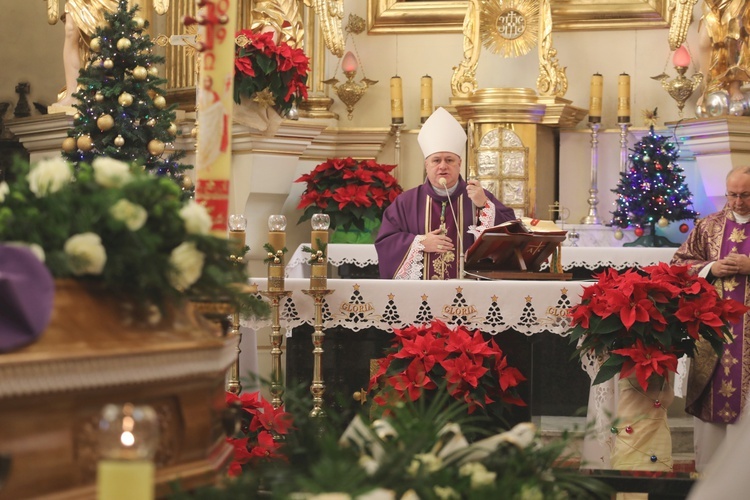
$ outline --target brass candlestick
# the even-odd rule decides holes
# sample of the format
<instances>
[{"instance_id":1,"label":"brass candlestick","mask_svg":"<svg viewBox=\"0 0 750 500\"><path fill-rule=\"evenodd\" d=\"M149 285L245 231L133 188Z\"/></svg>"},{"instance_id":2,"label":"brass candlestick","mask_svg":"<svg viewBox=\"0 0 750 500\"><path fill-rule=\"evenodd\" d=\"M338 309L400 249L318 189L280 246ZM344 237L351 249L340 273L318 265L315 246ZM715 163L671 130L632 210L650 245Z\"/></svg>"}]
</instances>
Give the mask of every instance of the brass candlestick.
<instances>
[{"instance_id":1,"label":"brass candlestick","mask_svg":"<svg viewBox=\"0 0 750 500\"><path fill-rule=\"evenodd\" d=\"M591 182L589 192L589 197L587 201L589 205L589 211L586 217L581 220L581 224L594 225L601 224L597 211L597 206L599 202L598 197L598 131L600 127L599 121L589 121L589 126L591 129L591 171L590 169Z\"/></svg>"},{"instance_id":2,"label":"brass candlestick","mask_svg":"<svg viewBox=\"0 0 750 500\"><path fill-rule=\"evenodd\" d=\"M264 296L269 298L271 302L272 320L272 330L270 337L272 347L271 352L272 369L271 374L271 391L273 409L277 409L283 406L284 385L281 358L283 353L282 348L283 340L280 323L280 304L283 299L292 293L285 290L285 268L284 255L286 251L286 217L282 215L270 215L268 221L268 242L264 247L268 253L265 261L268 265L268 291L260 293Z\"/></svg>"},{"instance_id":3,"label":"brass candlestick","mask_svg":"<svg viewBox=\"0 0 750 500\"><path fill-rule=\"evenodd\" d=\"M618 116L618 125L620 128L620 160L619 171L622 173L626 172L627 168L628 158L628 137L627 139L628 130L631 124L629 120L630 117L623 117L623 121L621 123Z\"/></svg>"},{"instance_id":4,"label":"brass candlestick","mask_svg":"<svg viewBox=\"0 0 750 500\"><path fill-rule=\"evenodd\" d=\"M241 345L242 334L240 328L240 316L239 311L233 310L231 318L231 328L228 336L237 338L236 357L235 361L230 368L226 385L226 390L232 394L239 395L242 390L242 386L240 380L240 365ZM237 255L234 254L230 255L230 260L238 266L244 266L245 235L246 235L247 220L242 214L231 214L228 221L230 239L236 241L238 248Z\"/></svg>"},{"instance_id":5,"label":"brass candlestick","mask_svg":"<svg viewBox=\"0 0 750 500\"><path fill-rule=\"evenodd\" d=\"M314 418L319 417L325 417L325 412L323 408L323 398L325 390L322 367L323 343L325 335L323 332L322 309L325 296L333 293L333 290L312 288L312 289L301 291L307 295L313 297L315 310L315 314L314 331L312 335L313 351L314 362L312 383L310 389L313 399L313 407L309 415Z\"/></svg>"},{"instance_id":6,"label":"brass candlestick","mask_svg":"<svg viewBox=\"0 0 750 500\"><path fill-rule=\"evenodd\" d=\"M270 335L271 347L271 384L270 391L272 399L271 402L274 409L277 409L283 406L283 396L285 391L281 359L283 352L282 348L283 342L283 335L281 334L280 317L280 304L283 299L291 294L291 291L282 290L274 291L269 290L259 292L264 296L270 299L271 304L272 322L272 332Z\"/></svg>"}]
</instances>

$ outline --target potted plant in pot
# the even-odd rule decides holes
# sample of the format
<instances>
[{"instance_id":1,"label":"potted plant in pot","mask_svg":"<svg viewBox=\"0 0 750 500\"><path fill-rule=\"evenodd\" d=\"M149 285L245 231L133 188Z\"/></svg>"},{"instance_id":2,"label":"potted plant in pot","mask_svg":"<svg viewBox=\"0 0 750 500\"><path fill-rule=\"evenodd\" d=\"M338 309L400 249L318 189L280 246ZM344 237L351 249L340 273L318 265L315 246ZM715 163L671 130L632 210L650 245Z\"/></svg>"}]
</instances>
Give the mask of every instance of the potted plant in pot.
<instances>
[{"instance_id":1,"label":"potted plant in pot","mask_svg":"<svg viewBox=\"0 0 750 500\"><path fill-rule=\"evenodd\" d=\"M265 314L265 307L243 289L248 279L245 269L228 258L241 251L226 239L209 234L211 220L202 205L182 199L180 188L170 179L147 174L142 168L103 156L76 168L61 158L44 160L32 166L20 161L13 166L10 182L0 182L0 245L21 245L33 250L55 279L54 303L49 324L36 343L0 355L0 419L5 423L0 431L0 454L12 448L15 471L3 488L11 496L68 492L77 497L87 496L93 484L97 455L95 430L100 410L106 404L148 404L155 409L162 425L156 456L158 493L167 491L176 473L192 484L211 481L211 471L231 457L231 450L215 426L223 409L225 369L236 359L236 338L222 337L217 326L206 321L190 304L193 299L224 301L248 314ZM35 451L18 444L43 428L53 419L57 430ZM190 440L186 433L202 434L206 439ZM39 463L38 453L44 453L49 459Z\"/></svg>"},{"instance_id":2,"label":"potted plant in pot","mask_svg":"<svg viewBox=\"0 0 750 500\"><path fill-rule=\"evenodd\" d=\"M284 116L296 120L298 116L297 107L302 100L307 98L307 82L309 67L309 59L302 49L295 48L284 42L274 43L274 32L263 32L257 33L251 30L241 30L236 34L235 45L234 102L242 105L235 109L235 117L241 123L255 128L272 135Z\"/></svg>"},{"instance_id":3,"label":"potted plant in pot","mask_svg":"<svg viewBox=\"0 0 750 500\"><path fill-rule=\"evenodd\" d=\"M316 166L313 171L298 178L295 182L305 183L306 187L297 208L304 211L298 223L308 220L316 213L329 214L333 231L330 242L335 243L372 243L377 234L384 211L403 190L396 179L391 173L395 165L380 164L372 160L357 160L351 157L330 159Z\"/></svg>"},{"instance_id":4,"label":"potted plant in pot","mask_svg":"<svg viewBox=\"0 0 750 500\"><path fill-rule=\"evenodd\" d=\"M737 301L721 298L713 285L703 278L688 274L686 266L672 266L663 263L644 268L642 274L631 269L620 273L611 269L597 275L598 282L585 288L580 303L571 309L571 342L577 343L577 352L595 367L596 374L592 384L599 384L619 375L616 389L619 397L616 414L608 431L615 439L610 465L616 469L672 470L671 439L667 422L667 408L674 398L669 374L677 371L678 359L683 356L693 357L699 343L705 343L720 353L723 345L731 340L730 324L739 320L748 308Z\"/></svg>"}]
</instances>

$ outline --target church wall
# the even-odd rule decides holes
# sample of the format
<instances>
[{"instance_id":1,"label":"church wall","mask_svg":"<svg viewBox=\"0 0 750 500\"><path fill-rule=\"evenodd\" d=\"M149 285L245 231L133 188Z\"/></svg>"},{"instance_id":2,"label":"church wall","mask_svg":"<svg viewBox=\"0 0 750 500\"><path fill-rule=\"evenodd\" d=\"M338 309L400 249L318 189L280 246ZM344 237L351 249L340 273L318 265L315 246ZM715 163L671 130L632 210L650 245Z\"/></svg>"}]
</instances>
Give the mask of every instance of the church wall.
<instances>
[{"instance_id":1,"label":"church wall","mask_svg":"<svg viewBox=\"0 0 750 500\"><path fill-rule=\"evenodd\" d=\"M619 150L616 123L616 78L620 72L631 74L631 105L634 127L642 126L641 110L659 108L660 124L680 120L676 105L658 83L650 78L664 71L674 76L669 53L666 29L554 32L553 41L561 65L567 67L569 89L565 97L578 107L588 108L590 74L598 72L604 75L603 113L600 149L599 191L603 194L599 212L607 214L613 199L605 197L615 185ZM411 187L423 182L422 159L416 140L419 124L419 85L422 74L433 76L434 106L449 104L451 71L462 59L462 34L387 34L369 35L365 32L353 37L366 76L379 82L370 88L355 108L353 119L348 121L344 105L335 96L333 110L339 114L338 126L342 128L387 127L390 123L389 78L397 73L403 81L405 125L401 135L401 165L397 173L404 187ZM13 104L4 118L12 118L12 109L16 102L15 85L20 81L27 81L32 85L29 100L47 104L53 102L64 81L61 57L64 32L62 22L50 27L46 22L46 2L6 2L0 24L0 39L7 48L0 57L0 102L9 101ZM590 146L584 120L575 131L561 131L560 136L559 190L562 203L569 204L573 221L586 215L590 165ZM478 87L520 87L535 88L538 69L536 48L525 56L514 59L502 58L483 49L477 69ZM350 13L366 18L367 1L363 0L345 0L345 21ZM378 159L389 164L395 161L393 137ZM326 77L334 76L338 60L328 55ZM697 92L686 105L684 117L692 117ZM697 23L693 22L689 35L690 46L697 47L696 36ZM692 192L698 196L701 191L688 175ZM345 49L355 50L351 36ZM631 133L629 144L633 145L637 138ZM336 75L343 80L340 67Z\"/></svg>"}]
</instances>

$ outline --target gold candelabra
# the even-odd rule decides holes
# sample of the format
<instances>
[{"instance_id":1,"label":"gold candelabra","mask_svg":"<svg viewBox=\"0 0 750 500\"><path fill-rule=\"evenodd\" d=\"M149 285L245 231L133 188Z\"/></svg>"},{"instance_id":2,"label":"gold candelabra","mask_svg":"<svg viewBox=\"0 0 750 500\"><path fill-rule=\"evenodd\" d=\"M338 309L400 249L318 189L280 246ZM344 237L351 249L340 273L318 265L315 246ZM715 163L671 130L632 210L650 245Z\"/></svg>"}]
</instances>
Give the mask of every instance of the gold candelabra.
<instances>
[{"instance_id":1,"label":"gold candelabra","mask_svg":"<svg viewBox=\"0 0 750 500\"><path fill-rule=\"evenodd\" d=\"M231 393L237 395L242 391L242 386L240 380L240 362L242 334L240 328L240 315L238 310L234 309L231 315L231 327L229 333L230 337L234 337L237 339L236 358L230 369L226 385L226 390ZM230 260L239 266L244 265L245 236L246 232L247 219L242 215L234 214L229 217L228 223L229 227L229 239L236 241L239 248L237 254L230 255Z\"/></svg>"},{"instance_id":2,"label":"gold candelabra","mask_svg":"<svg viewBox=\"0 0 750 500\"><path fill-rule=\"evenodd\" d=\"M283 337L280 324L280 305L282 300L292 292L285 290L285 270L284 255L287 250L285 246L286 217L282 215L271 215L268 220L269 234L269 242L266 246L268 253L266 261L268 265L268 290L259 293L270 299L272 318L272 331L270 335L271 349L271 404L275 410L283 406L284 383L281 358L283 353L282 347L283 343Z\"/></svg>"},{"instance_id":3,"label":"gold candelabra","mask_svg":"<svg viewBox=\"0 0 750 500\"><path fill-rule=\"evenodd\" d=\"M310 413L310 417L324 417L323 400L325 389L322 366L323 346L324 338L322 312L324 298L334 291L327 288L327 259L328 229L330 225L330 217L326 214L315 214L311 219L312 226L310 251L311 255L309 262L311 266L310 289L301 291L313 298L315 307L314 330L312 337L314 362L312 383L310 389L313 400L313 407Z\"/></svg>"}]
</instances>

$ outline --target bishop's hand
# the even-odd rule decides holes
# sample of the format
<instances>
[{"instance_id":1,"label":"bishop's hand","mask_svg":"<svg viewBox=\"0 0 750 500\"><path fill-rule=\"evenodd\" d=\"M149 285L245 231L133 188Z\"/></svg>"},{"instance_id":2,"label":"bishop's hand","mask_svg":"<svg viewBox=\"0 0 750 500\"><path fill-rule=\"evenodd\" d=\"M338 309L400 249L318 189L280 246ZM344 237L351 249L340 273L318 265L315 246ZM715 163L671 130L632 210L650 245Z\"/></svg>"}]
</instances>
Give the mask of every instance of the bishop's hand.
<instances>
[{"instance_id":1,"label":"bishop's hand","mask_svg":"<svg viewBox=\"0 0 750 500\"><path fill-rule=\"evenodd\" d=\"M421 241L425 252L436 253L443 253L454 250L454 245L450 238L442 233L441 229L436 229L424 235L426 237Z\"/></svg>"}]
</instances>

